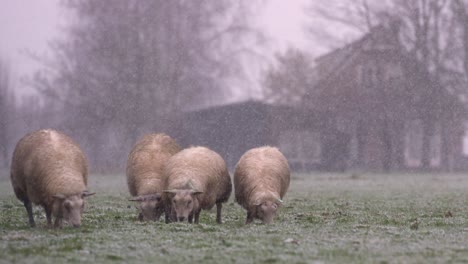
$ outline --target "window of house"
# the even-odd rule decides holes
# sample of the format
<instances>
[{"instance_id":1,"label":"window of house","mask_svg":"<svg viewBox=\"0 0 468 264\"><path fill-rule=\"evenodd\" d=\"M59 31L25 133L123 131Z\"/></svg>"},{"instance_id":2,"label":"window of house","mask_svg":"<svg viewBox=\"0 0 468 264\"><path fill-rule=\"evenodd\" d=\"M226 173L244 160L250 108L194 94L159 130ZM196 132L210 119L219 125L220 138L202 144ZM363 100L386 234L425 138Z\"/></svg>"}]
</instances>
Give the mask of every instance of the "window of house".
<instances>
[{"instance_id":1,"label":"window of house","mask_svg":"<svg viewBox=\"0 0 468 264\"><path fill-rule=\"evenodd\" d=\"M407 122L405 132L406 130L405 141L405 156L406 164L410 167L417 167L421 165L421 158L423 133L422 122L419 120L412 120L414 121Z\"/></svg>"},{"instance_id":2,"label":"window of house","mask_svg":"<svg viewBox=\"0 0 468 264\"><path fill-rule=\"evenodd\" d=\"M375 74L374 79L375 83L379 83L383 82L384 78L384 76L385 70L379 65L378 64L375 68Z\"/></svg>"},{"instance_id":3,"label":"window of house","mask_svg":"<svg viewBox=\"0 0 468 264\"><path fill-rule=\"evenodd\" d=\"M462 152L464 156L468 156L468 122L464 122L464 134L463 139Z\"/></svg>"},{"instance_id":4,"label":"window of house","mask_svg":"<svg viewBox=\"0 0 468 264\"><path fill-rule=\"evenodd\" d=\"M369 65L365 67L364 74L364 78L363 76L364 81L364 85L368 87L372 86L374 83L374 69Z\"/></svg>"},{"instance_id":5,"label":"window of house","mask_svg":"<svg viewBox=\"0 0 468 264\"><path fill-rule=\"evenodd\" d=\"M359 150L357 133L353 133L353 134L350 141L350 147L349 152L350 150L349 156L350 154L350 161L351 159L352 163L357 162L359 153Z\"/></svg>"},{"instance_id":6,"label":"window of house","mask_svg":"<svg viewBox=\"0 0 468 264\"><path fill-rule=\"evenodd\" d=\"M356 64L355 71L356 84L358 85L362 85L363 83L363 72L364 68L362 64L358 64L357 66Z\"/></svg>"},{"instance_id":7,"label":"window of house","mask_svg":"<svg viewBox=\"0 0 468 264\"><path fill-rule=\"evenodd\" d=\"M421 166L422 156L423 137L424 131L422 123L420 120L415 120L408 123L407 125L405 141L405 158L408 166L412 167L416 167ZM430 164L432 167L436 167L440 166L441 162L441 147L442 142L441 135L441 128L440 124L436 124L433 134L430 141Z\"/></svg>"},{"instance_id":8,"label":"window of house","mask_svg":"<svg viewBox=\"0 0 468 264\"><path fill-rule=\"evenodd\" d=\"M381 72L378 68L377 64L373 62L369 62L361 66L363 70L360 70L361 77L360 78L362 85L366 87L370 87L376 84L380 77Z\"/></svg>"},{"instance_id":9,"label":"window of house","mask_svg":"<svg viewBox=\"0 0 468 264\"><path fill-rule=\"evenodd\" d=\"M434 133L431 139L430 148L430 158L431 166L436 167L440 166L441 162L441 146L442 142L441 137L441 127L438 123L435 127Z\"/></svg>"},{"instance_id":10,"label":"window of house","mask_svg":"<svg viewBox=\"0 0 468 264\"><path fill-rule=\"evenodd\" d=\"M385 79L388 81L392 81L399 80L401 79L403 74L400 65L395 63L388 63L385 68L386 68L386 74Z\"/></svg>"}]
</instances>

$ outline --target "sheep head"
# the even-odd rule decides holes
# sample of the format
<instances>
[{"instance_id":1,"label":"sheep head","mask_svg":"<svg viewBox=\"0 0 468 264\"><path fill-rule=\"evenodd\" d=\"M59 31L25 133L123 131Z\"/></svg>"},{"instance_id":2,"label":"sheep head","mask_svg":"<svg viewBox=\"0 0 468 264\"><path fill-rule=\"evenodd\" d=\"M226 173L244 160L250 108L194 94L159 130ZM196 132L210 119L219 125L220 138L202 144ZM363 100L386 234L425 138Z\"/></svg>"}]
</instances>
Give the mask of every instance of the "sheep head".
<instances>
[{"instance_id":1,"label":"sheep head","mask_svg":"<svg viewBox=\"0 0 468 264\"><path fill-rule=\"evenodd\" d=\"M81 223L81 217L84 209L85 203L84 198L96 194L85 191L83 193L71 195L58 194L52 195L53 199L52 214L58 219L63 219L67 222L74 227L80 227ZM61 223L60 220L56 222L56 227L60 227Z\"/></svg>"},{"instance_id":2,"label":"sheep head","mask_svg":"<svg viewBox=\"0 0 468 264\"><path fill-rule=\"evenodd\" d=\"M278 207L281 205L282 201L281 199L277 198L273 200L268 199L266 200L258 200L255 202L256 210L257 217L265 224L270 224L272 223L275 216L276 216Z\"/></svg>"},{"instance_id":3,"label":"sheep head","mask_svg":"<svg viewBox=\"0 0 468 264\"><path fill-rule=\"evenodd\" d=\"M189 218L195 211L199 209L199 204L198 195L204 192L191 189L183 189L179 190L165 190L164 192L168 194L171 204L172 212L175 213L176 221L182 222Z\"/></svg>"},{"instance_id":4,"label":"sheep head","mask_svg":"<svg viewBox=\"0 0 468 264\"><path fill-rule=\"evenodd\" d=\"M142 195L141 195L128 200L138 202L138 208L140 211L139 219L142 221L156 221L157 216L156 212L161 202L161 194L157 193L156 194Z\"/></svg>"}]
</instances>

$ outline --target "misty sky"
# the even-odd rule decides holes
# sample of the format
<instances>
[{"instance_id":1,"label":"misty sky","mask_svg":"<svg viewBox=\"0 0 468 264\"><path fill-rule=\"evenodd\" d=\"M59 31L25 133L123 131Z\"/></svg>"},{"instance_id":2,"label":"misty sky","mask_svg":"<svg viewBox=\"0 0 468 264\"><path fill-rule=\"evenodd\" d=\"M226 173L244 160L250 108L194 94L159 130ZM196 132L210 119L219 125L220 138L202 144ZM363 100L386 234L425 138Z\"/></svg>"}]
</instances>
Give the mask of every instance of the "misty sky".
<instances>
[{"instance_id":1,"label":"misty sky","mask_svg":"<svg viewBox=\"0 0 468 264\"><path fill-rule=\"evenodd\" d=\"M0 10L0 34L2 37L0 44L0 55L2 59L6 59L10 65L15 79L25 74L31 74L39 65L25 55L25 51L31 51L40 54L45 54L50 53L48 46L48 41L60 35L60 27L66 19L60 9L59 4L60 0L2 0L2 7ZM306 42L303 29L304 15L302 8L307 1L305 0L270 0L265 2L265 6L258 18L259 27L272 37L272 46L276 49L283 49L291 45L303 48L306 46Z\"/></svg>"},{"instance_id":2,"label":"misty sky","mask_svg":"<svg viewBox=\"0 0 468 264\"><path fill-rule=\"evenodd\" d=\"M23 0L3 0L0 12L0 33L2 40L0 43L0 55L2 59L6 59L11 66L12 70L15 75L20 75L26 72L30 72L36 67L34 62L24 54L26 50L42 53L47 52L47 41L51 38L59 31L59 22L61 18L59 14L58 4L58 0L37 0L33 1Z\"/></svg>"},{"instance_id":3,"label":"misty sky","mask_svg":"<svg viewBox=\"0 0 468 264\"><path fill-rule=\"evenodd\" d=\"M47 41L60 36L60 28L66 19L61 11L59 4L60 0L1 0L0 17L0 58L9 63L13 77L13 87L18 90L24 87L17 81L21 77L32 72L40 66L32 60L24 53L28 50L39 54L50 54ZM271 53L277 50L282 50L289 46L295 46L313 53L319 43L313 43L307 40L304 30L306 16L303 11L304 6L311 1L303 0L265 0L265 5L258 15L257 22L259 27L272 38L274 50L265 51ZM468 138L465 138L465 148L468 152ZM333 32L342 32L337 27Z\"/></svg>"}]
</instances>

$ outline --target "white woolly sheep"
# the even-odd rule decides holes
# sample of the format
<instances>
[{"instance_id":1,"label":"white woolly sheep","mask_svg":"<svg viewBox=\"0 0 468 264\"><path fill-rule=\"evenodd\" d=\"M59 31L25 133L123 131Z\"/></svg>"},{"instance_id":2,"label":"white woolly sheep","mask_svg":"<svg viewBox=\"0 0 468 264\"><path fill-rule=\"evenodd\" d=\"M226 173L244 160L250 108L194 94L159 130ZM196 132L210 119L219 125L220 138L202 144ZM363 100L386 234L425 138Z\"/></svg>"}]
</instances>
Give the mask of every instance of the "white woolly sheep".
<instances>
[{"instance_id":1,"label":"white woolly sheep","mask_svg":"<svg viewBox=\"0 0 468 264\"><path fill-rule=\"evenodd\" d=\"M71 138L60 132L53 130L39 130L26 135L17 144L13 154L11 169L11 180L16 197L22 201L27 211L30 225L35 226L32 210L32 204L41 205L45 210L48 226L52 225L52 216L56 217L54 227L61 227L63 218L72 226L79 228L84 207L84 198L94 194L87 191L87 162L81 149Z\"/></svg>"},{"instance_id":2,"label":"white woolly sheep","mask_svg":"<svg viewBox=\"0 0 468 264\"><path fill-rule=\"evenodd\" d=\"M246 224L251 223L254 218L259 218L264 223L272 223L273 219L277 212L277 208L282 204L282 199L288 189L290 182L290 172L287 160L281 152L277 148L266 146L255 148L248 151L242 156L236 166L234 176L235 199L241 206L247 210Z\"/></svg>"},{"instance_id":3,"label":"white woolly sheep","mask_svg":"<svg viewBox=\"0 0 468 264\"><path fill-rule=\"evenodd\" d=\"M216 219L217 223L222 223L221 216L222 203L227 202L232 190L232 185L229 173L225 162L221 156L215 152L205 147L193 147L183 150L170 158L165 169L167 184L166 197L166 216L172 215L172 220L185 221L186 218L190 224L194 220L195 223L199 223L199 216L202 209L209 210L216 204L217 208L217 214ZM170 220L166 217L166 221Z\"/></svg>"},{"instance_id":4,"label":"white woolly sheep","mask_svg":"<svg viewBox=\"0 0 468 264\"><path fill-rule=\"evenodd\" d=\"M161 199L161 195L164 188L165 181L163 178L163 167L169 158L181 150L176 141L169 136L161 133L162 134L152 134L146 135L136 143L129 155L126 168L127 182L130 194L135 197L129 200L139 202L138 207L140 211L139 216L139 220L149 220L158 221L164 210L164 205Z\"/></svg>"}]
</instances>

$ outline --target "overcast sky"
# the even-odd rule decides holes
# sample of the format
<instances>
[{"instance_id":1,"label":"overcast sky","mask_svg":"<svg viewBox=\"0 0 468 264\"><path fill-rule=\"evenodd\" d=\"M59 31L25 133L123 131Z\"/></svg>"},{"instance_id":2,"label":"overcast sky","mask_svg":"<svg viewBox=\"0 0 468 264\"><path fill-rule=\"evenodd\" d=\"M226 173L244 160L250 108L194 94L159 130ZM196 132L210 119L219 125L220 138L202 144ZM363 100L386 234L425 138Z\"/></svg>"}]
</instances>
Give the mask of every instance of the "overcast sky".
<instances>
[{"instance_id":1,"label":"overcast sky","mask_svg":"<svg viewBox=\"0 0 468 264\"><path fill-rule=\"evenodd\" d=\"M39 54L50 53L48 46L49 41L60 34L60 28L65 20L59 6L59 0L1 0L2 8L0 8L0 35L2 39L0 43L0 55L2 59L6 59L10 65L15 79L32 72L39 66L25 54L25 51L31 51ZM289 46L306 47L307 43L305 39L303 30L304 14L302 8L307 1L305 0L267 0L265 6L258 15L258 22L260 27L264 29L267 34L271 35L273 43L271 44L277 49L284 49ZM14 85L19 88L22 85Z\"/></svg>"},{"instance_id":2,"label":"overcast sky","mask_svg":"<svg viewBox=\"0 0 468 264\"><path fill-rule=\"evenodd\" d=\"M306 48L307 43L304 32L304 28L305 16L303 10L304 7L308 1L306 0L270 0L265 2L268 4L259 19L260 27L264 28L268 34L272 36L277 43L279 47L284 48L288 46L295 46L301 48Z\"/></svg>"},{"instance_id":3,"label":"overcast sky","mask_svg":"<svg viewBox=\"0 0 468 264\"><path fill-rule=\"evenodd\" d=\"M42 53L47 51L47 43L53 36L57 34L59 22L61 18L59 14L58 0L1 0L2 8L0 8L0 35L2 39L0 43L0 57L8 61L15 75L20 75L23 73L30 72L36 67L33 61L24 54L26 50Z\"/></svg>"}]
</instances>

